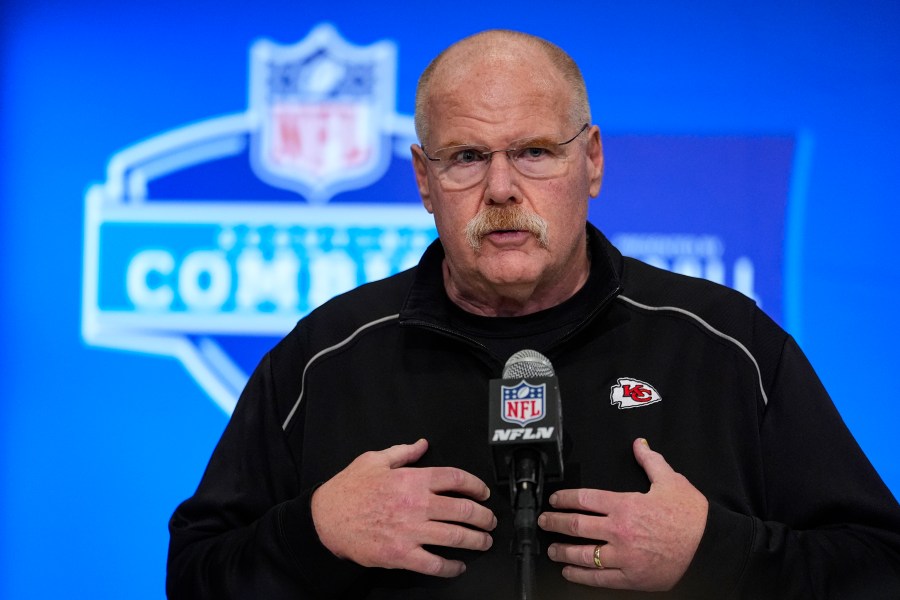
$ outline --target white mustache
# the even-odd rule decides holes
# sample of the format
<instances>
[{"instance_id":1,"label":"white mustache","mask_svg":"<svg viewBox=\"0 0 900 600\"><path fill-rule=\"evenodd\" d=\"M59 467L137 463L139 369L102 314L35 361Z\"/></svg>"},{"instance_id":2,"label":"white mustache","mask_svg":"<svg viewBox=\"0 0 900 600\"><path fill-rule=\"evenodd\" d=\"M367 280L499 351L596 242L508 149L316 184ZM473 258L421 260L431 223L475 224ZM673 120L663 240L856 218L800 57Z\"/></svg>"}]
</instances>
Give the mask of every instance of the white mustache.
<instances>
[{"instance_id":1,"label":"white mustache","mask_svg":"<svg viewBox=\"0 0 900 600\"><path fill-rule=\"evenodd\" d=\"M467 223L465 230L466 239L468 243L476 252L480 250L483 237L491 232L508 230L527 231L534 235L541 247L548 248L548 226L546 221L541 217L518 206L514 205L506 208L488 208L479 213Z\"/></svg>"}]
</instances>

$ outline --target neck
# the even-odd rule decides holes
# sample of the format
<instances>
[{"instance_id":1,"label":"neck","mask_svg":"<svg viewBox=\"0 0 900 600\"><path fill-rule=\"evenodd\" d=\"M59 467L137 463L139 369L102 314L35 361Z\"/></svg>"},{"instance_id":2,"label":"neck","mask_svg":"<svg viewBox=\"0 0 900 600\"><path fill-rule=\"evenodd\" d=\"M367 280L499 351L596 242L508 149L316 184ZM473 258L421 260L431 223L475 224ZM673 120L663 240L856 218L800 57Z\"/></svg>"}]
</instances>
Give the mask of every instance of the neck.
<instances>
[{"instance_id":1,"label":"neck","mask_svg":"<svg viewBox=\"0 0 900 600\"><path fill-rule=\"evenodd\" d=\"M576 269L569 269L570 275L553 279L550 283L542 282L523 282L496 284L489 282L472 282L466 278L465 285L460 285L462 277L456 277L449 262L445 259L443 263L443 277L445 289L451 301L467 312L481 316L502 317L523 316L544 310L560 304L575 295L587 281L590 269L589 256L585 252L581 257L581 265Z\"/></svg>"}]
</instances>

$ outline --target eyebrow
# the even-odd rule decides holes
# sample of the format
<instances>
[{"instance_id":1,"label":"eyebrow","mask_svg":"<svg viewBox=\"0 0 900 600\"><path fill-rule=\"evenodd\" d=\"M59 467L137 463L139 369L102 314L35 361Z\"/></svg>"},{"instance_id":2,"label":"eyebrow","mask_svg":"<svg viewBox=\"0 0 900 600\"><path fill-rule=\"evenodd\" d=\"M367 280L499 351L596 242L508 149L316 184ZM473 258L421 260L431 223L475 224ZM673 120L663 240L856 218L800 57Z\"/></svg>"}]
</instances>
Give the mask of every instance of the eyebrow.
<instances>
[{"instance_id":1,"label":"eyebrow","mask_svg":"<svg viewBox=\"0 0 900 600\"><path fill-rule=\"evenodd\" d=\"M546 134L518 139L511 142L506 148L507 149L524 147L532 144L541 145L555 145L560 143ZM467 147L492 150L490 147L484 144L479 144L467 142L459 142L452 140L451 142L436 149L441 150L450 148Z\"/></svg>"},{"instance_id":2,"label":"eyebrow","mask_svg":"<svg viewBox=\"0 0 900 600\"><path fill-rule=\"evenodd\" d=\"M487 148L487 146L480 144L476 144L472 143L464 142L451 141L451 142L445 145L440 146L438 149L442 149L460 147L472 147Z\"/></svg>"},{"instance_id":3,"label":"eyebrow","mask_svg":"<svg viewBox=\"0 0 900 600\"><path fill-rule=\"evenodd\" d=\"M542 135L538 136L534 136L513 141L509 146L509 148L513 148L527 146L532 144L537 145L542 145L546 146L560 144L557 140L548 136Z\"/></svg>"}]
</instances>

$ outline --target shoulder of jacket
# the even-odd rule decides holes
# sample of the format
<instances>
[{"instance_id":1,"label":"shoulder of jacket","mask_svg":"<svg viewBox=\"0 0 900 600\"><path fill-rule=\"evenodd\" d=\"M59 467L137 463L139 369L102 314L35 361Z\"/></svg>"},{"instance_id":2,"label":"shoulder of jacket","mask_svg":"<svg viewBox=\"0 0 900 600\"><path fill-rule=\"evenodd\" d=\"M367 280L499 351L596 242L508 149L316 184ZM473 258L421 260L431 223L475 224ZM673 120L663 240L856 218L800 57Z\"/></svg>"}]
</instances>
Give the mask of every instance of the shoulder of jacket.
<instances>
[{"instance_id":1,"label":"shoulder of jacket","mask_svg":"<svg viewBox=\"0 0 900 600\"><path fill-rule=\"evenodd\" d=\"M396 322L414 277L415 267L381 280L364 284L327 301L300 320L284 340L287 344L298 343L306 347L307 352L315 353L383 324Z\"/></svg>"},{"instance_id":2,"label":"shoulder of jacket","mask_svg":"<svg viewBox=\"0 0 900 600\"><path fill-rule=\"evenodd\" d=\"M415 268L375 282L364 284L326 302L299 321L291 332L281 340L268 356L274 378L280 382L283 424L283 429L287 429L303 400L305 383L309 369L363 337L398 322L400 309L405 299L414 276Z\"/></svg>"},{"instance_id":3,"label":"shoulder of jacket","mask_svg":"<svg viewBox=\"0 0 900 600\"><path fill-rule=\"evenodd\" d=\"M622 277L622 291L616 300L624 307L644 314L650 318L674 318L686 320L696 326L701 333L724 342L749 358L758 372L761 384L768 385L777 370L782 351L790 336L759 307L754 300L735 290L707 280L678 274L663 270L631 258L625 258Z\"/></svg>"},{"instance_id":4,"label":"shoulder of jacket","mask_svg":"<svg viewBox=\"0 0 900 600\"><path fill-rule=\"evenodd\" d=\"M712 334L721 337L734 339L751 350L763 342L767 349L773 346L780 347L788 337L787 333L764 312L753 299L729 287L703 279L678 274L660 269L631 258L626 258L624 262L621 293L617 300L635 310L661 317L687 318Z\"/></svg>"},{"instance_id":5,"label":"shoulder of jacket","mask_svg":"<svg viewBox=\"0 0 900 600\"><path fill-rule=\"evenodd\" d=\"M620 300L628 302L635 306L659 309L667 308L678 309L695 315L706 320L720 322L724 325L737 320L754 318L759 308L754 300L735 290L720 284L704 279L678 274L655 267L632 258L625 257L622 277L622 290Z\"/></svg>"}]
</instances>

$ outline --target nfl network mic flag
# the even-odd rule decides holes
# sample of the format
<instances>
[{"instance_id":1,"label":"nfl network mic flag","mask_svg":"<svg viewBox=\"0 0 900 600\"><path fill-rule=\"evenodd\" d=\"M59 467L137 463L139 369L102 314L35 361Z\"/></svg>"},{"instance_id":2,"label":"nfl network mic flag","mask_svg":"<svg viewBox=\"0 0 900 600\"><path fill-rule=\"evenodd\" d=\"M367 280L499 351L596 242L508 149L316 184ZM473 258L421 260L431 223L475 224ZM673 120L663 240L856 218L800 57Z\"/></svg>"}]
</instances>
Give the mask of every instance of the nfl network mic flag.
<instances>
[{"instance_id":1,"label":"nfl network mic flag","mask_svg":"<svg viewBox=\"0 0 900 600\"><path fill-rule=\"evenodd\" d=\"M547 458L543 466L546 480L551 481L561 477L563 471L561 445L562 441L560 427L562 420L559 386L556 377L528 377L517 381L513 379L494 379L489 382L489 439L494 459L495 474L499 483L508 481L510 473L509 469L514 451L525 446L532 447Z\"/></svg>"}]
</instances>

